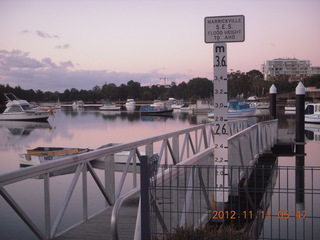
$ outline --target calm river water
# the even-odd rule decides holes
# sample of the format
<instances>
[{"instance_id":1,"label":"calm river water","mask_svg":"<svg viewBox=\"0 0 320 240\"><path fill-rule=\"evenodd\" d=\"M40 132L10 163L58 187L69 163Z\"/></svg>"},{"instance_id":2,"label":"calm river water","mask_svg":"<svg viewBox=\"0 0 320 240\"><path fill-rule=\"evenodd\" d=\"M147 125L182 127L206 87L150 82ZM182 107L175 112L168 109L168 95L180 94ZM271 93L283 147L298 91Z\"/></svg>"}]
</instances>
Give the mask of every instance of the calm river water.
<instances>
[{"instance_id":1,"label":"calm river water","mask_svg":"<svg viewBox=\"0 0 320 240\"><path fill-rule=\"evenodd\" d=\"M102 112L94 107L87 107L83 109L72 109L71 107L61 109L56 111L55 115L50 117L47 123L4 122L0 122L0 163L1 161L0 174L20 169L18 153L23 153L27 150L41 146L72 147L86 147L94 149L108 143L124 143L138 140L190 127L190 126L207 122L208 120L206 115L193 115L181 112L174 112L172 117L168 118L156 117L141 117L138 112L129 113L125 112ZM33 234L7 204L1 196L0 198L0 239L37 239ZM41 220L37 220L37 218L42 219L43 209L39 215L32 213L39 208L39 202L32 199L24 192L24 184L17 184L13 187L8 187L8 191L15 197L16 201L22 205L27 213L38 224L42 226ZM306 148L307 155L306 160L306 166L320 166L319 161L319 154L320 140L318 134L318 141L310 140L306 139L307 143ZM295 116L282 113L279 114L279 128L289 128L289 131L294 132ZM38 180L32 179L27 183L34 193L41 192L39 200L43 206L43 185ZM64 180L58 178L52 184L54 189L56 185L61 187L64 192ZM295 162L289 159L285 161L279 161L279 165L294 165ZM257 121L263 120L268 118L268 113L264 113L259 119L253 119ZM103 207L104 203L103 201L97 204L97 208ZM320 126L316 126L312 131L320 131ZM315 136L311 131L309 137ZM93 212L98 209L92 209Z\"/></svg>"}]
</instances>

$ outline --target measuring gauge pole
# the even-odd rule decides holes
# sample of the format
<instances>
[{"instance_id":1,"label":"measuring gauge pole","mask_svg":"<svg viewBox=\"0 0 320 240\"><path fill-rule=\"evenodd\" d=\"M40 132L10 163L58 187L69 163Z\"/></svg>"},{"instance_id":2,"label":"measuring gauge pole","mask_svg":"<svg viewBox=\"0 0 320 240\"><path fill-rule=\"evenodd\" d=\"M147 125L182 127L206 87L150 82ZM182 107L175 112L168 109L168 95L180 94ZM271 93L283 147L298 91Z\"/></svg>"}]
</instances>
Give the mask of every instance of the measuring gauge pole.
<instances>
[{"instance_id":1,"label":"measuring gauge pole","mask_svg":"<svg viewBox=\"0 0 320 240\"><path fill-rule=\"evenodd\" d=\"M228 168L229 164L228 155L228 127L227 123L228 101L227 61L227 42L243 42L245 39L245 19L243 15L233 15L231 16L223 16L205 17L205 28L204 35L206 43L214 43L213 47L214 55L213 63L214 73L214 121L214 141L215 145L214 160L213 164L217 167L215 183L217 188L215 199L216 202L228 202L229 189Z\"/></svg>"},{"instance_id":2,"label":"measuring gauge pole","mask_svg":"<svg viewBox=\"0 0 320 240\"><path fill-rule=\"evenodd\" d=\"M216 43L213 45L214 57L214 115L214 142L215 146L214 159L214 164L217 166L216 171L216 185L217 189L216 202L227 202L228 200L228 132L228 120L227 116L228 108L228 96L227 61L227 43Z\"/></svg>"}]
</instances>

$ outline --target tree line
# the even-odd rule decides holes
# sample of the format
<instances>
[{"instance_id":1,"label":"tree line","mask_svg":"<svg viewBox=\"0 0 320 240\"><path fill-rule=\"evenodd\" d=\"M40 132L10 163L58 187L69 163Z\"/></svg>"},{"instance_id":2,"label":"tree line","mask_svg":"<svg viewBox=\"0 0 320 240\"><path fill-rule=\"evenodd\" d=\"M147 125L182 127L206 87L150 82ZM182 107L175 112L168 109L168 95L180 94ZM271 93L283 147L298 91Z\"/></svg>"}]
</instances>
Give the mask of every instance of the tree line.
<instances>
[{"instance_id":1,"label":"tree line","mask_svg":"<svg viewBox=\"0 0 320 240\"><path fill-rule=\"evenodd\" d=\"M151 101L156 99L165 100L171 97L187 100L194 99L206 99L213 98L213 84L212 80L198 77L191 79L187 82L183 82L178 84L172 83L169 85L161 85L143 86L138 82L131 80L119 86L113 83L107 84L100 86L96 85L91 90L79 90L75 88L67 89L63 93L56 91L54 92L29 89L29 90L22 89L20 86L15 87L0 84L0 105L5 104L6 100L3 93L14 93L18 98L36 102L57 102L58 98L62 102L71 102L77 100L81 100L94 103L102 100L117 101L124 101L129 98L144 101ZM264 81L262 72L257 70L253 70L246 73L240 71L228 73L228 91L230 99L240 97L246 98L253 95L260 97L264 97L268 95L271 84L274 83L277 88L278 93L289 92L295 91L295 87L297 86L297 82L290 82L288 76L280 76L273 82ZM316 76L308 77L303 80L306 87L311 86L320 87L320 75Z\"/></svg>"}]
</instances>

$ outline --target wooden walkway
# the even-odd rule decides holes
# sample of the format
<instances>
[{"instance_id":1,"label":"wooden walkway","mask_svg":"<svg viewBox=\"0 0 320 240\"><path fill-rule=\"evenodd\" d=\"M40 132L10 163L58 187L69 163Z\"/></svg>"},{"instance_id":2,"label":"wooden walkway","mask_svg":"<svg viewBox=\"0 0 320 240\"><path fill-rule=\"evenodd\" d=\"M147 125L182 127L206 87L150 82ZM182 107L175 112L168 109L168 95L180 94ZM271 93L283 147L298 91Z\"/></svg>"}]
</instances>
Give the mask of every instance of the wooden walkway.
<instances>
[{"instance_id":1,"label":"wooden walkway","mask_svg":"<svg viewBox=\"0 0 320 240\"><path fill-rule=\"evenodd\" d=\"M105 240L112 239L112 233L110 227L110 222L112 210L112 207L91 218L87 221L73 228L59 236L54 239L61 240L69 240L73 239L78 240L82 239L99 240ZM135 221L137 213L139 200L137 197L129 201L125 202L120 210L120 215L118 227L119 227L119 235L120 239L133 239L135 227Z\"/></svg>"},{"instance_id":2,"label":"wooden walkway","mask_svg":"<svg viewBox=\"0 0 320 240\"><path fill-rule=\"evenodd\" d=\"M198 179L198 173L191 172L191 167L186 170L183 167L182 170L171 176L158 186L157 187L157 194L152 193L157 200L157 203L164 218L166 226L170 229L179 222L183 211L184 211L185 198L188 191L191 193L191 191L186 189L187 181L191 176L194 182L194 178ZM69 240L73 239L77 240L96 239L94 240L112 239L112 234L110 226L112 207L91 218L89 220L74 227L54 239L59 240ZM139 202L139 197L135 196L134 198L126 200L120 209L119 215L118 226L119 239L133 239L135 230L135 226ZM190 214L185 218L186 223L191 221L194 225L195 219L193 218L198 217L200 208L202 208L202 212L206 212L206 200L200 192L199 182L196 187L193 187L192 194L197 194L197 201L190 204L197 205L197 214ZM150 220L153 221L151 225L159 229L161 228L158 221L153 218ZM199 164L208 164L208 158L197 163ZM206 173L203 177L204 182L208 182L207 175Z\"/></svg>"}]
</instances>

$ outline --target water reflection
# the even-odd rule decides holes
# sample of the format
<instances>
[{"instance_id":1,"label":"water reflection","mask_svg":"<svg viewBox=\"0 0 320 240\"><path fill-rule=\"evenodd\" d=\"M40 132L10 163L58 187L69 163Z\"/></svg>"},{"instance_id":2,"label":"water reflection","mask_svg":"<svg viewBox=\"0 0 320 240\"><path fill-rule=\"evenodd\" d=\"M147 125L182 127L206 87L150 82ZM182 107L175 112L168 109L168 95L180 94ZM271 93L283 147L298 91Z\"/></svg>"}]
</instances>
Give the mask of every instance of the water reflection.
<instances>
[{"instance_id":1,"label":"water reflection","mask_svg":"<svg viewBox=\"0 0 320 240\"><path fill-rule=\"evenodd\" d=\"M49 131L54 130L50 123L46 122L41 122L19 121L0 121L0 143L1 149L15 148L20 145L27 142L31 141L35 141L42 138L41 132L45 131Z\"/></svg>"},{"instance_id":2,"label":"water reflection","mask_svg":"<svg viewBox=\"0 0 320 240\"><path fill-rule=\"evenodd\" d=\"M305 135L308 141L311 141L320 142L320 125L318 124L314 124L308 123L306 124L305 125Z\"/></svg>"}]
</instances>

